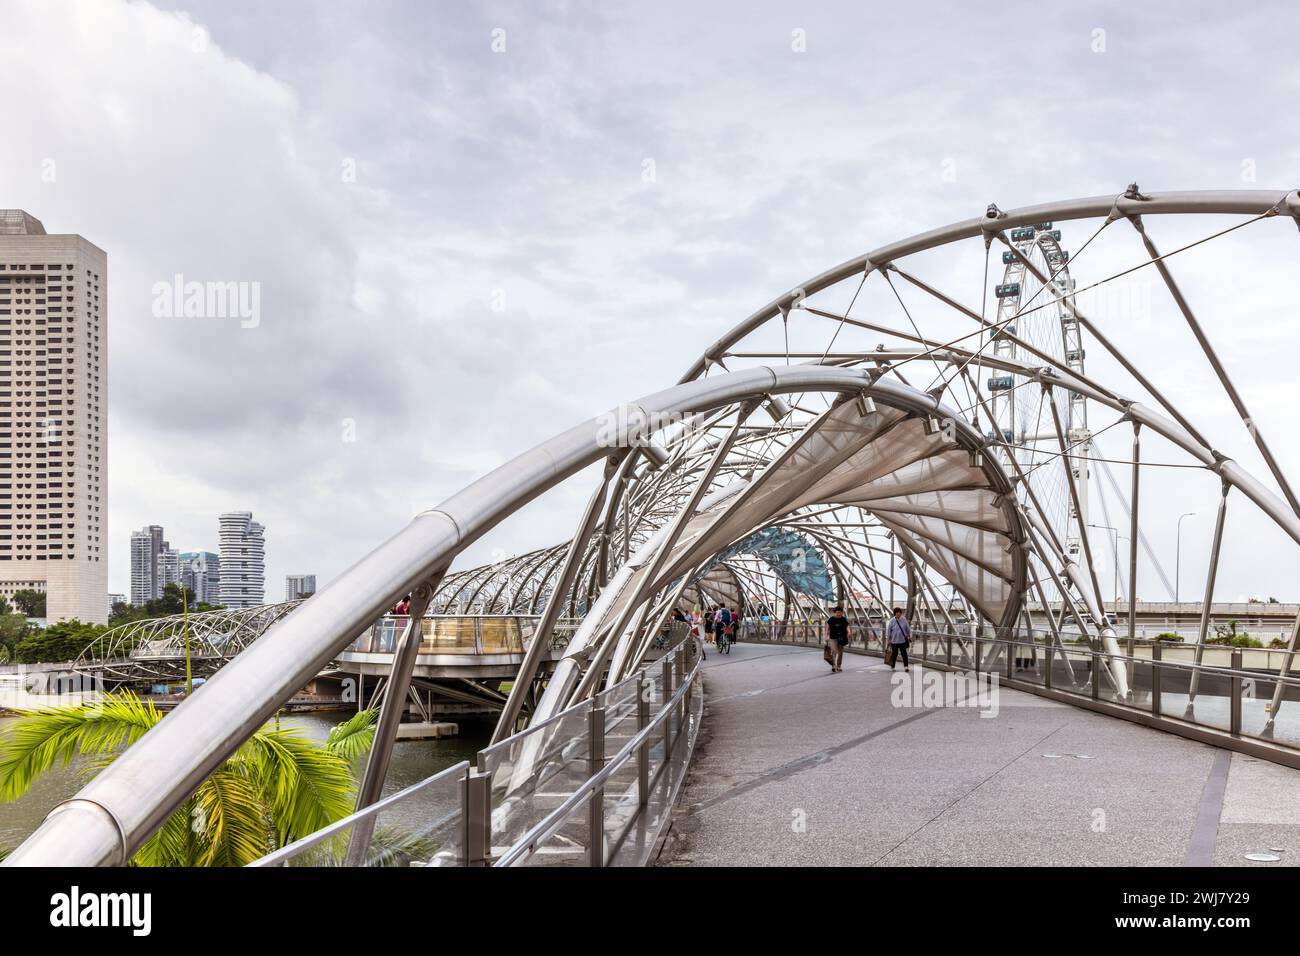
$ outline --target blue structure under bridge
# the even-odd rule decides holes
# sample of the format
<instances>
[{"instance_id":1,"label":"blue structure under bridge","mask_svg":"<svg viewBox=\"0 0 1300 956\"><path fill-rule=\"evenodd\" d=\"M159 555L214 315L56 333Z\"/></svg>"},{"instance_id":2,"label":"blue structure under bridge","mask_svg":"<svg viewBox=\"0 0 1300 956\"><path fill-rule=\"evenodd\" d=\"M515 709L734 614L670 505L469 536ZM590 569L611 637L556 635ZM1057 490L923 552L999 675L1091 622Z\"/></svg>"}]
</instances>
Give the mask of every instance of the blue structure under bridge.
<instances>
[{"instance_id":1,"label":"blue structure under bridge","mask_svg":"<svg viewBox=\"0 0 1300 956\"><path fill-rule=\"evenodd\" d=\"M791 591L829 602L834 599L834 589L826 561L806 535L785 528L769 527L747 536L723 551L702 567L698 576L702 578L720 564L740 555L752 555L763 560Z\"/></svg>"}]
</instances>

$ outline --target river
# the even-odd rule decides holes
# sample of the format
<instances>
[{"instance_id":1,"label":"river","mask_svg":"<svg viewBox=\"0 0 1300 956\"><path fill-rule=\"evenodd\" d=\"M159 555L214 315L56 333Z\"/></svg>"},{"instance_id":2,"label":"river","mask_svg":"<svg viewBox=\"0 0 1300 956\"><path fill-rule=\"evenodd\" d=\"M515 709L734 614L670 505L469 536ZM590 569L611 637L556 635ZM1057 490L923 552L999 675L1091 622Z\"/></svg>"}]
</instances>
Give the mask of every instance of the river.
<instances>
[{"instance_id":1,"label":"river","mask_svg":"<svg viewBox=\"0 0 1300 956\"><path fill-rule=\"evenodd\" d=\"M384 787L384 795L396 792L462 760L474 761L475 754L489 742L491 726L480 721L461 721L462 736L423 741L403 741L396 744ZM0 850L12 849L37 827L52 807L75 794L87 780L81 761L75 760L67 767L57 767L43 775L28 793L16 802L0 803ZM282 727L301 727L312 739L323 741L333 726L351 716L350 711L283 715L279 720ZM0 733L13 724L17 718L0 718Z\"/></svg>"}]
</instances>

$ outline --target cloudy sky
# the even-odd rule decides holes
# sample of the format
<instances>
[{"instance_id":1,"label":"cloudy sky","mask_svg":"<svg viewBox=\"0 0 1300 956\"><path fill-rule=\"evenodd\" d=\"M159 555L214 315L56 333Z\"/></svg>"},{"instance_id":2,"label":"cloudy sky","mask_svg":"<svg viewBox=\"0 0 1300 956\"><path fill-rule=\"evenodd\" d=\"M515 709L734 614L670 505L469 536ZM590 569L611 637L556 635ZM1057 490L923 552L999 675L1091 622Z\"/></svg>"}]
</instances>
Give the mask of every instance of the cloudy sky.
<instances>
[{"instance_id":1,"label":"cloudy sky","mask_svg":"<svg viewBox=\"0 0 1300 956\"><path fill-rule=\"evenodd\" d=\"M708 343L779 291L875 245L1001 206L1117 192L1134 179L1149 189L1293 187L1300 181L1300 144L1291 121L1300 87L1294 4L1144 4L584 3L320 2L0 0L0 60L10 81L0 105L0 207L24 207L54 232L77 232L109 251L110 590L128 591L130 530L159 522L175 547L217 549L217 512L247 508L268 526L268 598L278 599L286 572L315 572L326 581L411 517L522 450L592 413L674 382ZM1277 448L1295 439L1298 233L1284 222L1252 244L1199 260L1195 272L1214 308L1203 317ZM1268 529L1248 524L1230 542L1219 597L1264 593L1300 599L1294 548ZM153 287L180 274L187 280L258 283L261 320L156 316ZM522 550L564 538L589 488L573 481L474 549ZM1185 525L1186 565L1203 577L1214 482L1171 493L1168 510L1202 512ZM1194 355L1171 364L1170 391L1193 403L1208 387ZM1157 314L1127 343L1139 351L1173 338ZM1291 294L1284 302L1242 276L1251 267ZM1147 529L1158 550L1172 554L1172 520ZM1206 420L1233 435L1231 414L1205 409ZM1223 443L1262 475L1249 446ZM1300 455L1280 447L1285 465L1300 478Z\"/></svg>"}]
</instances>

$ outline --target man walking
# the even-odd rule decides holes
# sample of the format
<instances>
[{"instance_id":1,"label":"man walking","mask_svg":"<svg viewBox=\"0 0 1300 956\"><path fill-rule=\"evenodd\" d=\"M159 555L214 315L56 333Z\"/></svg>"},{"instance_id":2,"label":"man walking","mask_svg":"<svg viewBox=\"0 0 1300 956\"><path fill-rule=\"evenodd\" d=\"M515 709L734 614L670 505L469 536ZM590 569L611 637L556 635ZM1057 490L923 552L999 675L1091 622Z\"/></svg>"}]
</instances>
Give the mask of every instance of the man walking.
<instances>
[{"instance_id":1,"label":"man walking","mask_svg":"<svg viewBox=\"0 0 1300 956\"><path fill-rule=\"evenodd\" d=\"M832 615L827 622L827 641L825 658L830 665L832 674L842 671L843 648L849 643L850 635L850 626L842 607L837 606L832 610Z\"/></svg>"},{"instance_id":2,"label":"man walking","mask_svg":"<svg viewBox=\"0 0 1300 956\"><path fill-rule=\"evenodd\" d=\"M891 657L890 662L891 670L895 669L898 656L902 656L905 672L910 672L907 650L910 641L910 624L906 619L902 609L895 607L893 611L893 618L889 623L886 630L886 638L890 645Z\"/></svg>"}]
</instances>

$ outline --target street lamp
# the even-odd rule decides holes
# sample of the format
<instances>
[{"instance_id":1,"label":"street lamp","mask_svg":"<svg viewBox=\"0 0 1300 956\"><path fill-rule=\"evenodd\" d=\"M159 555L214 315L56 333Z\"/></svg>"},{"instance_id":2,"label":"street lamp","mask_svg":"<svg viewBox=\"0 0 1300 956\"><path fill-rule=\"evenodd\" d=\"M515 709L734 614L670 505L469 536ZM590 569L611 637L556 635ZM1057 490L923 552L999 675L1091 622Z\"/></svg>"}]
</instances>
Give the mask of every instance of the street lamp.
<instances>
[{"instance_id":1,"label":"street lamp","mask_svg":"<svg viewBox=\"0 0 1300 956\"><path fill-rule=\"evenodd\" d=\"M1176 570L1175 593L1175 615L1177 615L1177 605L1179 601L1180 575L1181 541L1181 522L1185 517L1194 516L1198 513L1184 513L1179 518L1177 524L1176 547Z\"/></svg>"},{"instance_id":2,"label":"street lamp","mask_svg":"<svg viewBox=\"0 0 1300 956\"><path fill-rule=\"evenodd\" d=\"M1118 541L1121 537L1115 527L1098 525L1089 523L1088 527L1111 531L1113 538L1112 544L1113 566L1113 607L1116 619L1118 619L1118 603L1119 599L1118 582ZM1129 540L1125 536L1123 540Z\"/></svg>"}]
</instances>

